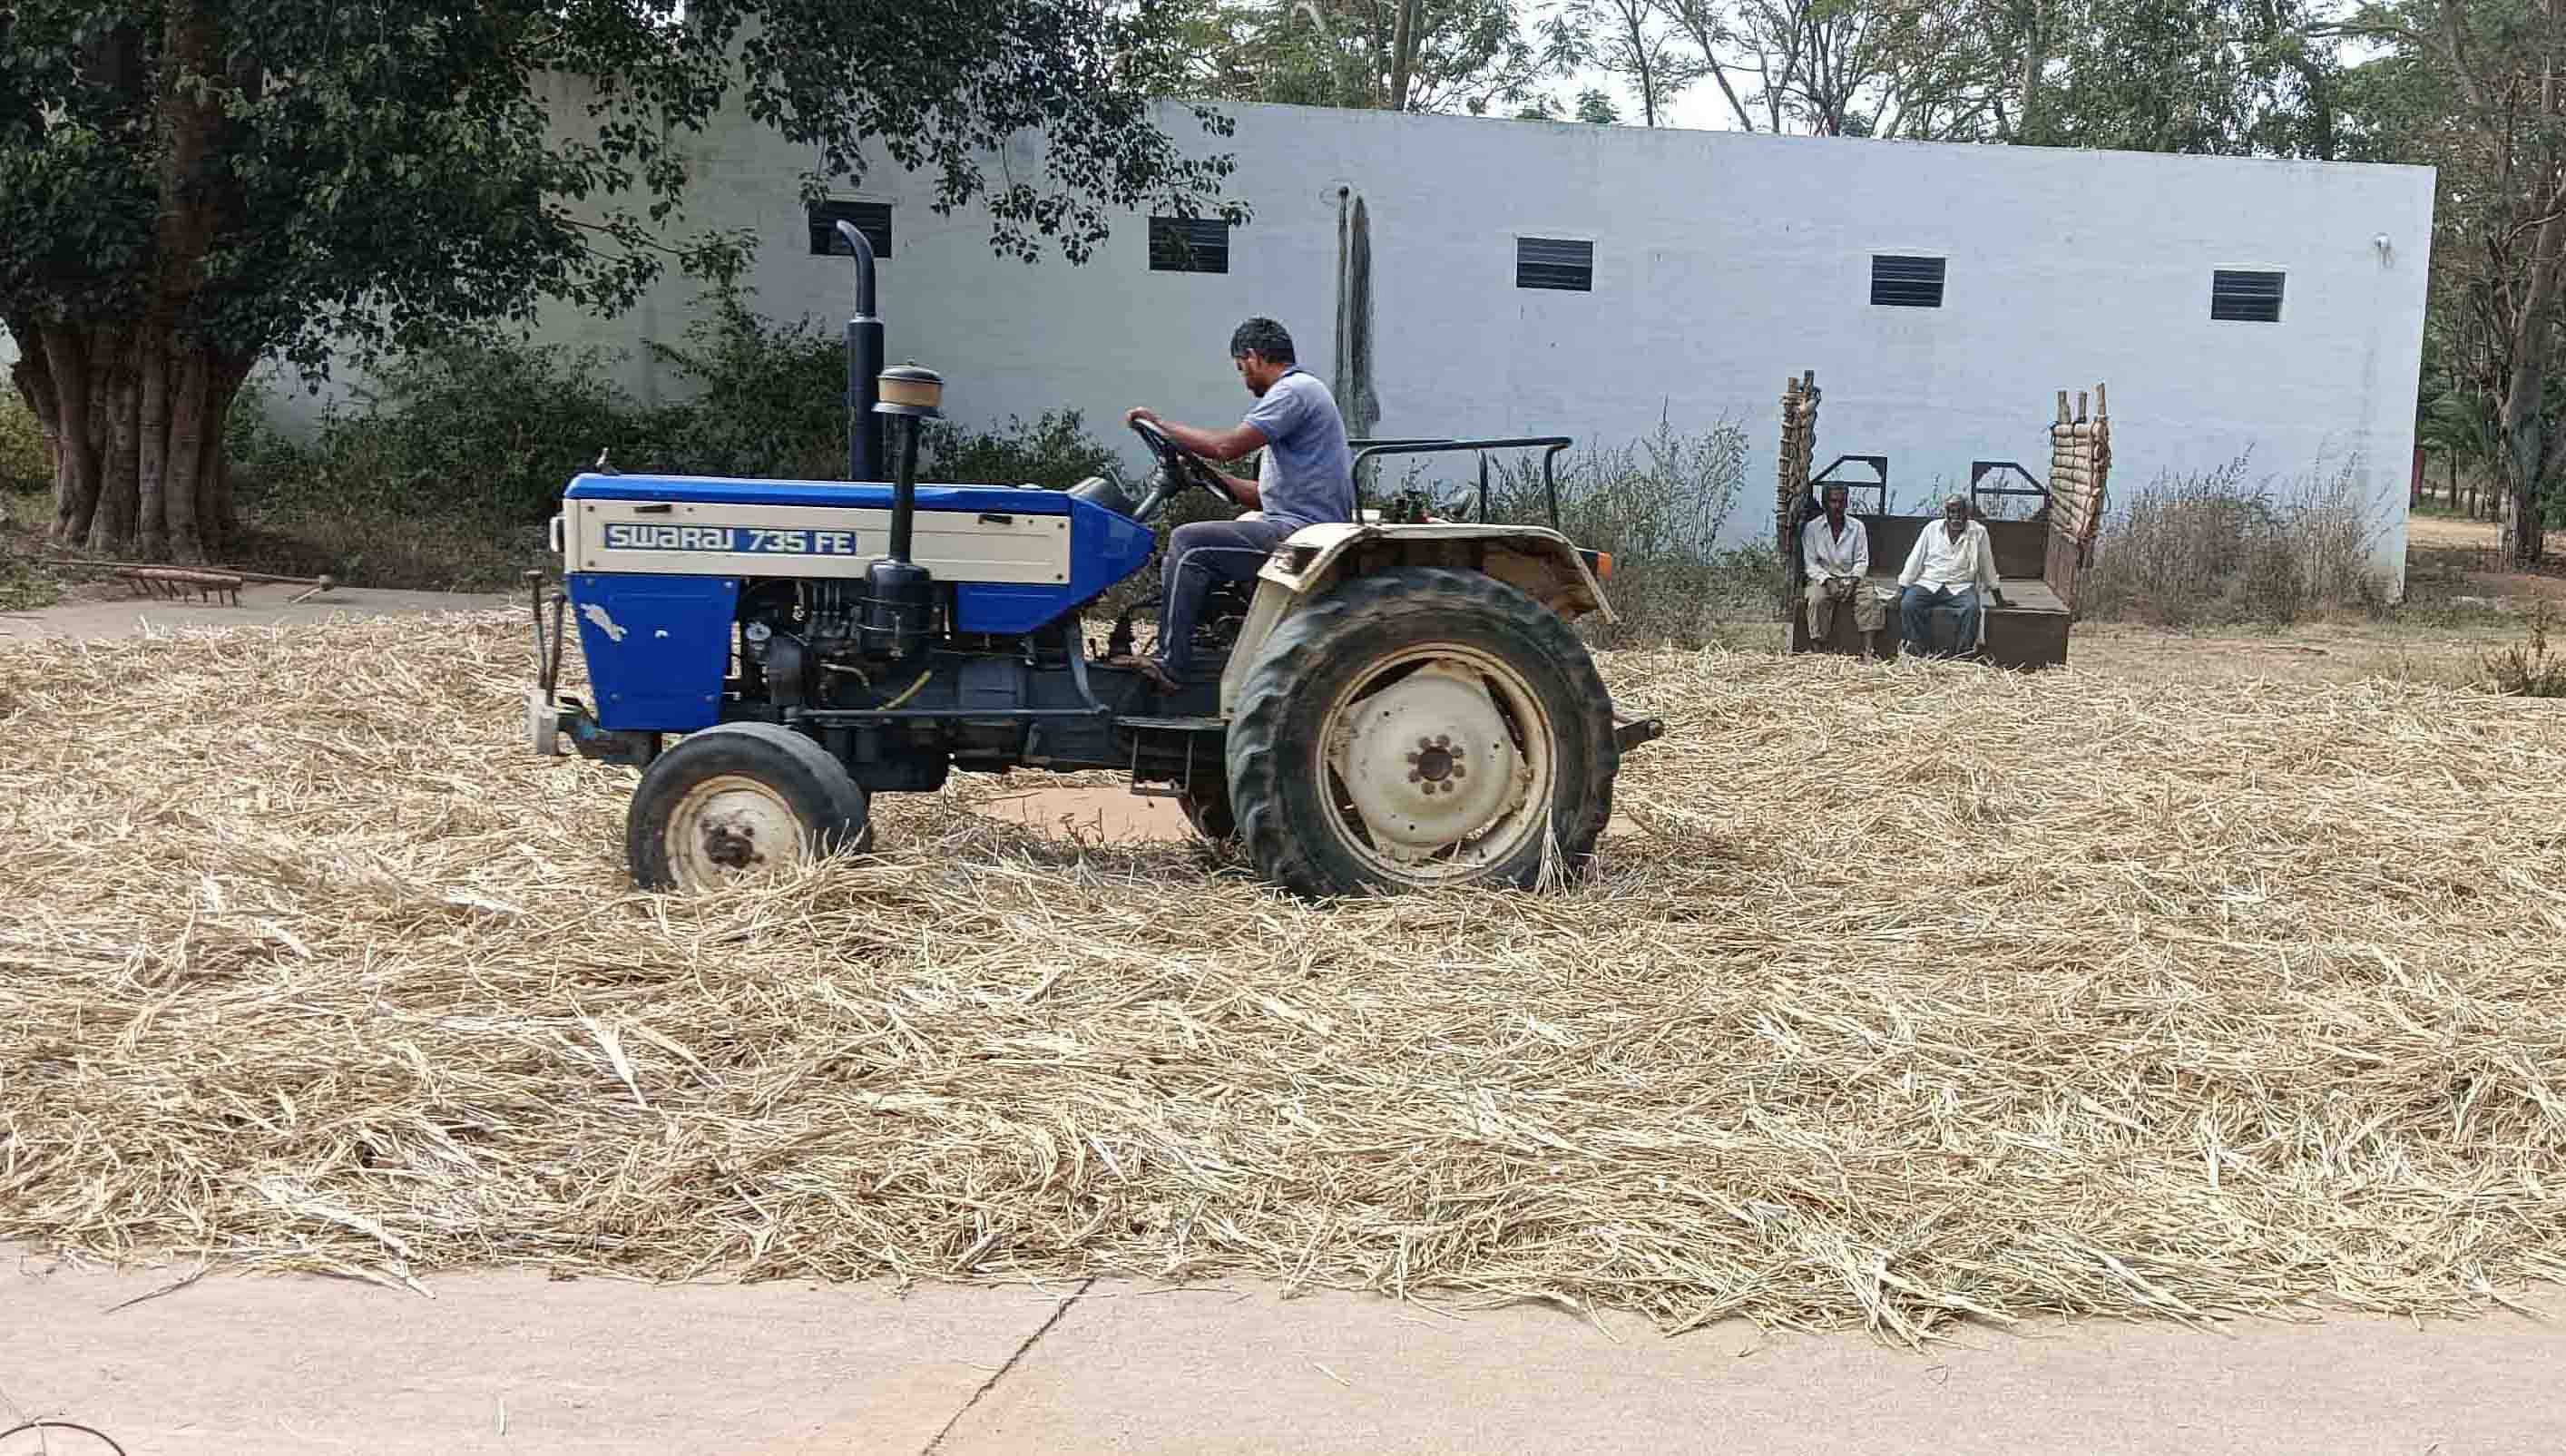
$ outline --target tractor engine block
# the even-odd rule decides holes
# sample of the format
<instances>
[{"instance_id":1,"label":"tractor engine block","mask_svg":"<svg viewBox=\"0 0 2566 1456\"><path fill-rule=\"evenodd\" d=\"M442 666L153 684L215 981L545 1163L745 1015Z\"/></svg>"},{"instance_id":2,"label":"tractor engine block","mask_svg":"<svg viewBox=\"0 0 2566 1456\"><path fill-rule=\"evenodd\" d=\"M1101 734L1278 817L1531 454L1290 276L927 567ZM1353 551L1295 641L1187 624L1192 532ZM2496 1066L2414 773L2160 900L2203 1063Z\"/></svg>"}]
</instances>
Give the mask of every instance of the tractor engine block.
<instances>
[{"instance_id":1,"label":"tractor engine block","mask_svg":"<svg viewBox=\"0 0 2566 1456\"><path fill-rule=\"evenodd\" d=\"M739 655L745 677L762 683L773 706L862 707L879 702L877 687L898 664L863 631L863 582L841 580L768 580L751 587L742 597L737 619Z\"/></svg>"}]
</instances>

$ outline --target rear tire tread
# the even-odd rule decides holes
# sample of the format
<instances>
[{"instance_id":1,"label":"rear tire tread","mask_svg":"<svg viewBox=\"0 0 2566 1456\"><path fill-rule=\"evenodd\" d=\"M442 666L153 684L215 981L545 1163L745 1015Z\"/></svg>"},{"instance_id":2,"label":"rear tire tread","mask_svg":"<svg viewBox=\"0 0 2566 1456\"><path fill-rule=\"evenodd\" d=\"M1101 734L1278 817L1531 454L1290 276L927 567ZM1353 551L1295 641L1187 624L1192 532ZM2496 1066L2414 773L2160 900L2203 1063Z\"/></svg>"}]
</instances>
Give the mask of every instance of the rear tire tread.
<instances>
[{"instance_id":1,"label":"rear tire tread","mask_svg":"<svg viewBox=\"0 0 2566 1456\"><path fill-rule=\"evenodd\" d=\"M1367 628L1428 609L1456 610L1493 619L1504 630L1521 633L1570 680L1572 701L1546 703L1556 721L1573 714L1584 723L1559 722L1556 772L1563 781L1585 776L1588 812L1558 836L1558 863L1571 874L1584 872L1611 815L1611 793L1619 759L1609 695L1585 645L1559 615L1516 589L1479 573L1432 568L1412 568L1349 581L1291 615L1270 635L1243 681L1228 737L1230 802L1250 859L1264 875L1298 894L1315 899L1388 887L1325 862L1335 846L1325 825L1298 832L1288 823L1284 800L1288 758L1283 741L1292 704L1307 700L1306 684L1330 659L1332 646ZM1537 883L1545 855L1534 853L1503 877L1526 889Z\"/></svg>"}]
</instances>

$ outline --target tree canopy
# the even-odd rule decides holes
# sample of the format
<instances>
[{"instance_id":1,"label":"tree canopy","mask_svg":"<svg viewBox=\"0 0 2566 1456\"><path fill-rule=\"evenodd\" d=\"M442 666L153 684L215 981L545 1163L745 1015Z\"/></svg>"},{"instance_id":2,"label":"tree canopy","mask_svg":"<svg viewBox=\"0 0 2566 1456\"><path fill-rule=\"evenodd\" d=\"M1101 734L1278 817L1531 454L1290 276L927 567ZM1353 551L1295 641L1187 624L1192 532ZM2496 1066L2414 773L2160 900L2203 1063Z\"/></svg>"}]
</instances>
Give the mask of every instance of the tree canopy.
<instances>
[{"instance_id":1,"label":"tree canopy","mask_svg":"<svg viewBox=\"0 0 2566 1456\"><path fill-rule=\"evenodd\" d=\"M198 560L229 524L220 420L253 364L274 356L319 371L333 354L414 346L461 330L529 319L546 299L614 311L671 265L723 277L742 259L746 238L717 229L673 237L666 229L690 183L689 138L733 111L814 151L806 190L862 178L878 156L932 178L938 209L984 204L1001 253L1087 256L1119 207L1217 212L1226 158L1190 156L1154 119L1183 54L1162 12L1086 0L1011 0L1006 6L925 8L867 0L480 0L472 5L395 0L13 0L0 10L0 318L23 354L13 376L57 446L57 540ZM1039 166L992 175L984 159L1014 135L1037 127L1045 140ZM586 125L563 125L546 98L584 87ZM1225 135L1227 122L1198 108L1200 125Z\"/></svg>"}]
</instances>

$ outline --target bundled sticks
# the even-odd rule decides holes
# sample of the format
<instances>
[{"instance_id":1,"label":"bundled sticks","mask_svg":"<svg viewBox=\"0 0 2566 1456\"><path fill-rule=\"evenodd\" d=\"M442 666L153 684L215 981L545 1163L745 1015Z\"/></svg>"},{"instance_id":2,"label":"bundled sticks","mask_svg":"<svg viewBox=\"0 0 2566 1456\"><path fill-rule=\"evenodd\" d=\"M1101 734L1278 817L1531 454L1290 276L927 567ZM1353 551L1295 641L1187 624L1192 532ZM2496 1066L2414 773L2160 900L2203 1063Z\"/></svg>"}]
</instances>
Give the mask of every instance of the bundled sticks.
<instances>
[{"instance_id":1,"label":"bundled sticks","mask_svg":"<svg viewBox=\"0 0 2566 1456\"><path fill-rule=\"evenodd\" d=\"M2053 534L2074 550L2081 562L2094 544L2107 503L2107 485L2111 459L2110 428L2104 384L2097 383L2092 392L2092 411L2089 417L2087 393L2078 390L2071 415L2068 390L2058 390L2056 419L2051 428L2052 450L2049 483Z\"/></svg>"}]
</instances>

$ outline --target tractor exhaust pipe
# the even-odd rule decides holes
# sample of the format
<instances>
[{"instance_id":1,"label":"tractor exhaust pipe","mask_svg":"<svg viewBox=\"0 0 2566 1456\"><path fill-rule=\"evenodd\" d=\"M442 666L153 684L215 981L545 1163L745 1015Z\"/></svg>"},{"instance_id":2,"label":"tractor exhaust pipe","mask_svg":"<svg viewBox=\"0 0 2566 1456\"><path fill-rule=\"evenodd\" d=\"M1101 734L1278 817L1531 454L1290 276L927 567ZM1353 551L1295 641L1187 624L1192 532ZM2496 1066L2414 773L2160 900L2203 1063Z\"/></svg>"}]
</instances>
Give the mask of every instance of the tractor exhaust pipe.
<instances>
[{"instance_id":1,"label":"tractor exhaust pipe","mask_svg":"<svg viewBox=\"0 0 2566 1456\"><path fill-rule=\"evenodd\" d=\"M870 567L862 629L868 645L880 653L907 658L923 649L928 636L933 604L932 576L912 561L916 464L920 432L926 420L940 418L941 378L933 371L910 364L881 371L873 412L886 416L892 438L895 466L894 497L888 554Z\"/></svg>"},{"instance_id":2,"label":"tractor exhaust pipe","mask_svg":"<svg viewBox=\"0 0 2566 1456\"><path fill-rule=\"evenodd\" d=\"M848 444L848 479L868 483L882 478L882 426L874 410L879 401L877 380L884 367L886 327L877 313L876 257L868 239L853 223L840 219L834 225L849 247L855 262L855 298L853 315L846 325Z\"/></svg>"}]
</instances>

